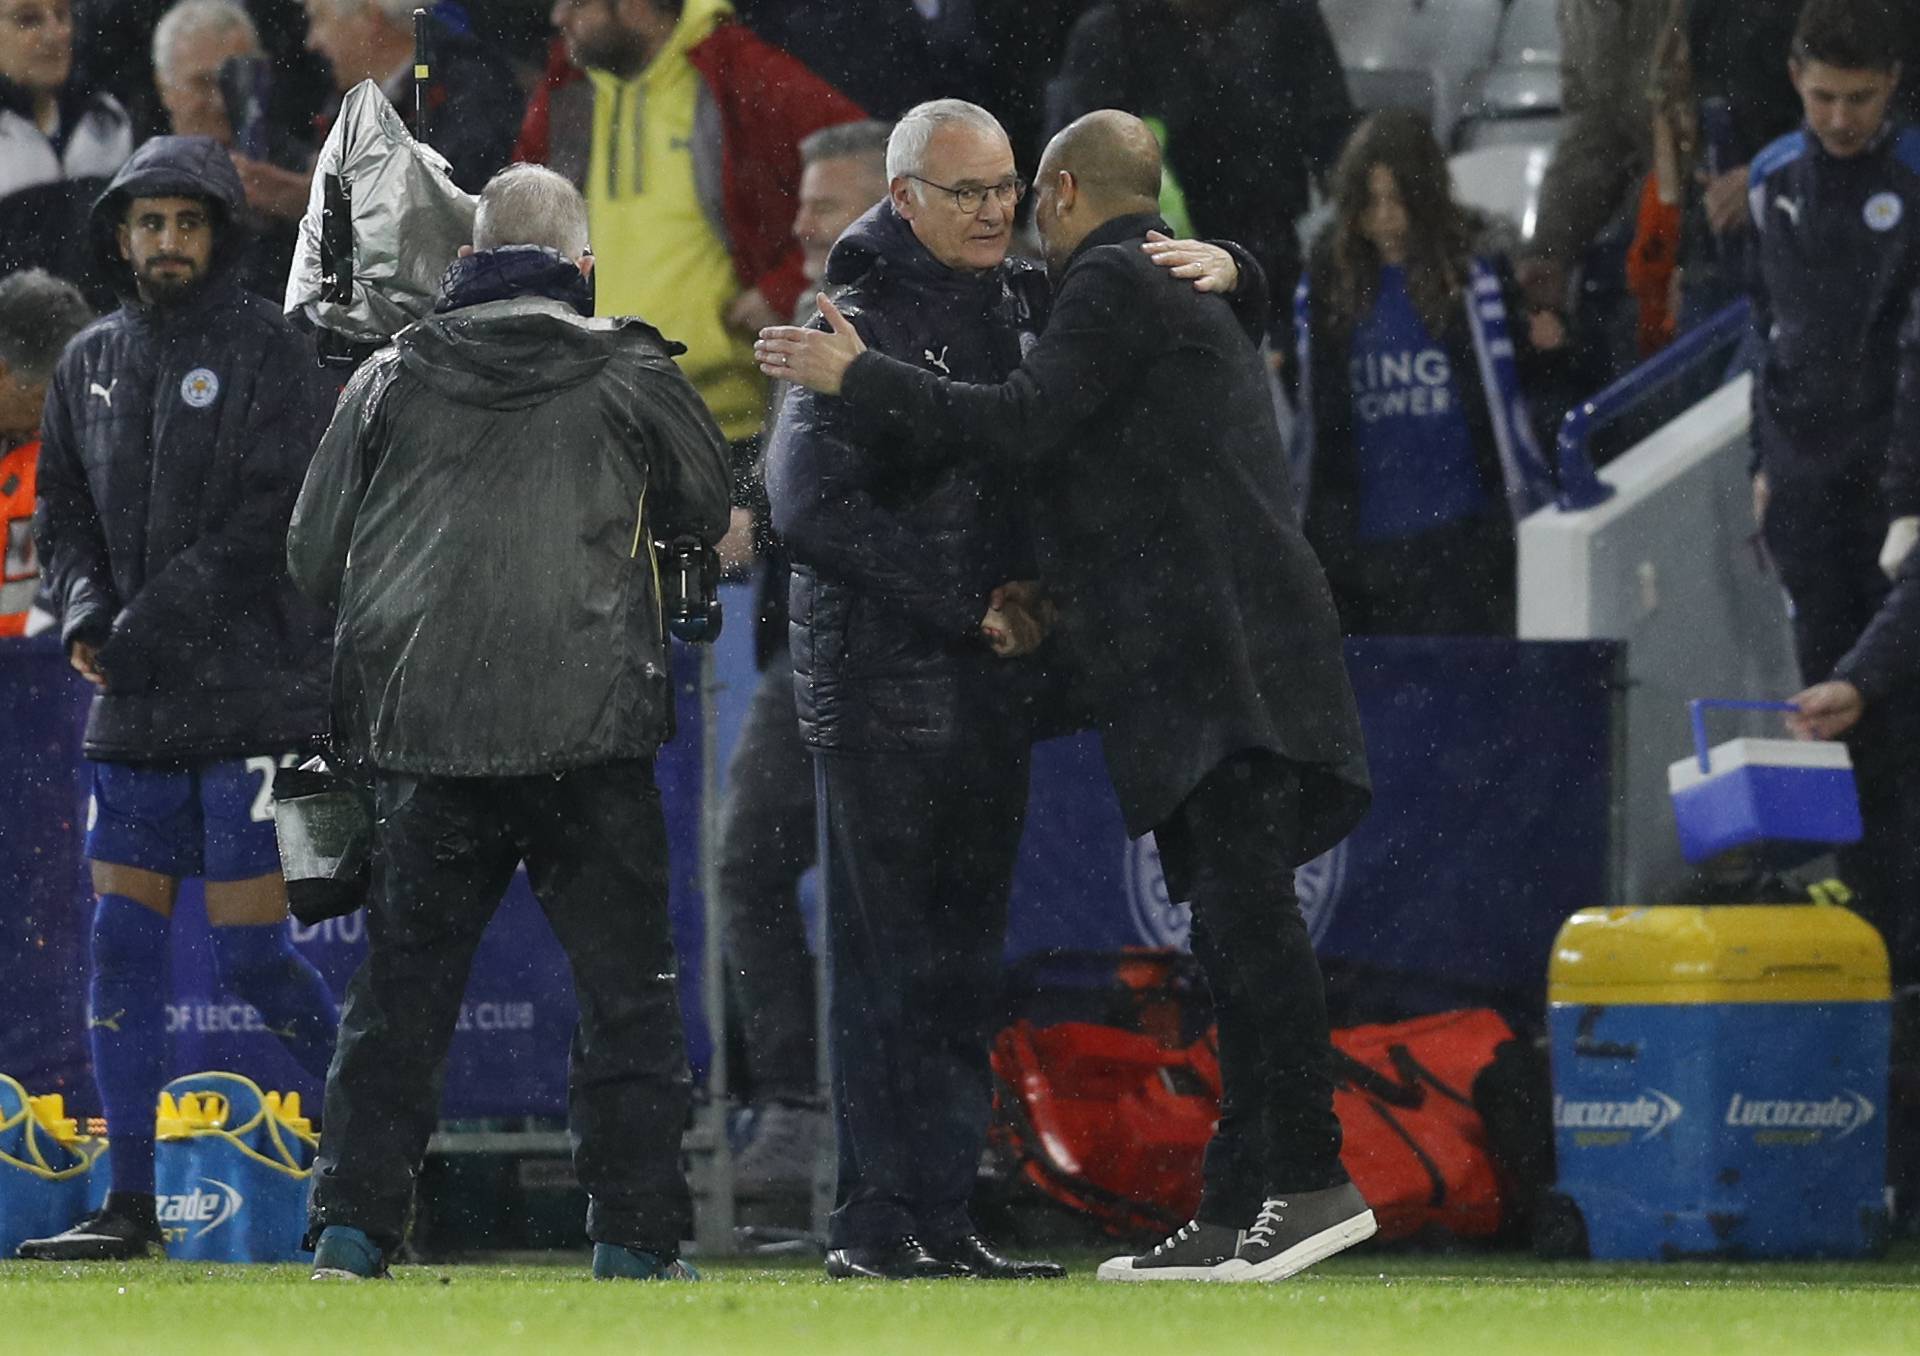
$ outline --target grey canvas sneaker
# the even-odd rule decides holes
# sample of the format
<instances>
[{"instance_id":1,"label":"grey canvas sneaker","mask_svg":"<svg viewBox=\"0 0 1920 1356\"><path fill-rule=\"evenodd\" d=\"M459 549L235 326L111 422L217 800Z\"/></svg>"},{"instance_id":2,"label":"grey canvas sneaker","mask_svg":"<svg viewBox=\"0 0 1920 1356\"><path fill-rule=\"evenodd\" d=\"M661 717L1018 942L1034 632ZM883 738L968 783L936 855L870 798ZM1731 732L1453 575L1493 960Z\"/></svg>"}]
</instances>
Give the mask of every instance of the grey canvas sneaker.
<instances>
[{"instance_id":1,"label":"grey canvas sneaker","mask_svg":"<svg viewBox=\"0 0 1920 1356\"><path fill-rule=\"evenodd\" d=\"M1282 1280L1375 1234L1376 1219L1358 1190L1350 1182L1316 1191L1269 1198L1239 1244L1234 1257L1220 1265L1212 1279L1230 1282L1257 1282Z\"/></svg>"},{"instance_id":2,"label":"grey canvas sneaker","mask_svg":"<svg viewBox=\"0 0 1920 1356\"><path fill-rule=\"evenodd\" d=\"M1097 1280L1127 1282L1216 1280L1219 1268L1233 1260L1245 1232L1232 1226L1208 1224L1193 1219L1149 1251L1138 1255L1115 1257L1101 1264L1096 1272Z\"/></svg>"}]
</instances>

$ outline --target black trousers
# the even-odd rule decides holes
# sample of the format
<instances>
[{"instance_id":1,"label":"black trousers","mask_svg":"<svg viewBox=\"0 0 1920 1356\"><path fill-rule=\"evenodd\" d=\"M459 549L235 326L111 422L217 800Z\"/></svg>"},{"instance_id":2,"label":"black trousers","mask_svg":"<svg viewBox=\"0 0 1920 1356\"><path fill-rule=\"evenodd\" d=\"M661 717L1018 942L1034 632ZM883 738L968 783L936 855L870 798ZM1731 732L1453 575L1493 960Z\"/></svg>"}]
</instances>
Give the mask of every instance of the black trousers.
<instances>
[{"instance_id":1,"label":"black trousers","mask_svg":"<svg viewBox=\"0 0 1920 1356\"><path fill-rule=\"evenodd\" d=\"M569 1117L577 1176L591 1196L586 1231L592 1240L671 1252L690 1234L692 1211L679 1151L691 1093L667 910L666 830L650 761L623 761L552 775L503 778L427 778L377 773L368 955L348 987L336 1055L329 1074L309 1222L312 1237L329 1224L356 1226L389 1249L401 1239L420 1164L437 1118L445 1059L476 946L519 862L526 861L531 887L569 960L581 1011L569 1060Z\"/></svg>"},{"instance_id":2,"label":"black trousers","mask_svg":"<svg viewBox=\"0 0 1920 1356\"><path fill-rule=\"evenodd\" d=\"M838 1153L837 1203L828 1228L831 1247L872 1247L905 1233L941 1241L972 1232L968 1209L991 1111L990 1047L1000 1022L1008 894L1026 807L1029 763L1025 735L980 728L967 746L936 755L867 757L825 752L816 755L829 939L831 1084Z\"/></svg>"},{"instance_id":3,"label":"black trousers","mask_svg":"<svg viewBox=\"0 0 1920 1356\"><path fill-rule=\"evenodd\" d=\"M1332 1108L1331 1052L1323 982L1292 884L1299 846L1302 781L1296 766L1273 754L1251 752L1233 756L1208 775L1154 834L1171 894L1189 901L1192 913L1192 948L1208 979L1217 1019L1223 1096L1220 1118L1205 1155L1203 1196L1197 1215L1203 1222L1246 1227L1270 1194L1322 1189L1348 1180L1340 1161L1341 1130Z\"/></svg>"},{"instance_id":4,"label":"black trousers","mask_svg":"<svg viewBox=\"0 0 1920 1356\"><path fill-rule=\"evenodd\" d=\"M1889 520L1877 485L1869 479L1852 476L1775 482L1764 525L1765 542L1792 603L1795 650L1804 681L1822 682L1861 635L1891 588L1877 561ZM1912 750L1920 746L1920 706L1906 693L1872 707L1846 738L1855 769L1864 826L1863 842L1839 853L1844 878L1856 894L1852 907L1879 930L1889 949L1895 984L1920 982L1920 768L1913 764Z\"/></svg>"},{"instance_id":5,"label":"black trousers","mask_svg":"<svg viewBox=\"0 0 1920 1356\"><path fill-rule=\"evenodd\" d=\"M784 649L771 657L756 689L730 762L718 837L717 883L725 908L725 941L731 979L745 1026L747 1072L756 1100L811 1100L817 1093L814 970L795 893L801 876L817 859L817 834L813 760L798 731L791 657Z\"/></svg>"}]
</instances>

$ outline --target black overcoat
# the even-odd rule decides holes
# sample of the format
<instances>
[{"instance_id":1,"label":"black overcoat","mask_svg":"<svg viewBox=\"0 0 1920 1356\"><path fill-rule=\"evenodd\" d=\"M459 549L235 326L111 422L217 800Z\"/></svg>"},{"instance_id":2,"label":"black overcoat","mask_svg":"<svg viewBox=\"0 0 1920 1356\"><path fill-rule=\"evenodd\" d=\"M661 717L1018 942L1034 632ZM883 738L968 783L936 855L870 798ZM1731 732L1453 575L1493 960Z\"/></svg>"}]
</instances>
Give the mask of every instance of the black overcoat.
<instances>
[{"instance_id":1,"label":"black overcoat","mask_svg":"<svg viewBox=\"0 0 1920 1356\"><path fill-rule=\"evenodd\" d=\"M1060 276L1051 319L1017 373L997 387L956 383L869 350L850 366L842 394L855 407L922 432L911 445L1017 461L1033 471L1043 577L1056 593L1086 708L1096 722L1130 833L1161 825L1207 773L1237 751L1263 749L1289 757L1309 770L1302 857L1317 855L1349 831L1371 799L1362 736L1342 655L1339 627L1323 571L1297 526L1264 364L1225 300L1202 294L1150 261L1140 247L1147 230L1167 228L1151 215L1109 221L1083 241ZM1255 270L1241 285L1265 286Z\"/></svg>"}]
</instances>

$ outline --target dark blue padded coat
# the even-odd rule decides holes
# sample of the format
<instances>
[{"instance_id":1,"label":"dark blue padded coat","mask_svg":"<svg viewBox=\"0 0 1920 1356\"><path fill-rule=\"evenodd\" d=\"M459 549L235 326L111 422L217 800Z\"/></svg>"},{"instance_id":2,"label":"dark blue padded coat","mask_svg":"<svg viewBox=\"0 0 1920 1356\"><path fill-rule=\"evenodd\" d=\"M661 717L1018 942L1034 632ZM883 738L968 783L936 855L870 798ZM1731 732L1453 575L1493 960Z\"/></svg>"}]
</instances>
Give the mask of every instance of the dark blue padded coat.
<instances>
[{"instance_id":1,"label":"dark blue padded coat","mask_svg":"<svg viewBox=\"0 0 1920 1356\"><path fill-rule=\"evenodd\" d=\"M84 745L89 758L144 761L279 751L325 733L329 627L325 613L295 593L284 562L288 521L310 457L328 420L336 383L317 367L312 346L268 300L242 290L229 276L238 241L228 223L243 193L226 151L208 138L160 137L146 143L121 169L93 209L94 237L127 302L74 338L59 363L46 404L34 528L49 596L60 613L64 640L97 645L108 688L93 701ZM131 198L199 196L216 208L216 245L210 277L179 305L155 308L139 301L113 238Z\"/></svg>"},{"instance_id":2,"label":"dark blue padded coat","mask_svg":"<svg viewBox=\"0 0 1920 1356\"><path fill-rule=\"evenodd\" d=\"M983 720L1004 720L1024 708L1030 662L996 660L979 633L992 588L1035 573L1019 474L974 463L930 468L908 453L913 438L859 416L846 403L796 387L786 399L766 462L773 522L794 560L790 630L802 734L815 747L858 752L930 752L950 748ZM830 254L826 278L837 304L871 349L958 379L996 383L1012 372L1042 321L1048 285L1036 265L1014 259L978 275L949 269L927 251L889 202L883 201L847 230Z\"/></svg>"}]
</instances>

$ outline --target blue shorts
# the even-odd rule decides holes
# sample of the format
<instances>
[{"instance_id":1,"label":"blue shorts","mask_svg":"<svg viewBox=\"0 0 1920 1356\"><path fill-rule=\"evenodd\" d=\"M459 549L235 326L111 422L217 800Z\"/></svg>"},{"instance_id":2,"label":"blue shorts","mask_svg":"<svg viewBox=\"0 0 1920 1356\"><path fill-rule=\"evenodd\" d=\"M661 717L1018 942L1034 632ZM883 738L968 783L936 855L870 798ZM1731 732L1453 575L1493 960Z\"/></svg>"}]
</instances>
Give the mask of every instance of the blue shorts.
<instances>
[{"instance_id":1,"label":"blue shorts","mask_svg":"<svg viewBox=\"0 0 1920 1356\"><path fill-rule=\"evenodd\" d=\"M94 763L86 851L89 861L139 868L175 878L199 877L211 881L243 881L279 871L280 865L270 796L276 771L296 758L290 754L285 759L268 756L183 763L139 764L99 761Z\"/></svg>"}]
</instances>

